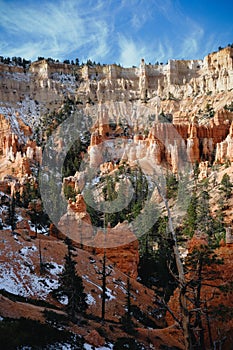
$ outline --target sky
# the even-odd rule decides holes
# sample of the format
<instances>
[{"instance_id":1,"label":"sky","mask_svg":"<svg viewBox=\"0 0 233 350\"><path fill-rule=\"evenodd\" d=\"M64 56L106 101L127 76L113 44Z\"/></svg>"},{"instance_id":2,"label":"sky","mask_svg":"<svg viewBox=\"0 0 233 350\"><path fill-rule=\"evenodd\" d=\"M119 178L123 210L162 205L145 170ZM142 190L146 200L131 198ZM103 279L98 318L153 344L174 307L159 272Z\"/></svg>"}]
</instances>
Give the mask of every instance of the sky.
<instances>
[{"instance_id":1,"label":"sky","mask_svg":"<svg viewBox=\"0 0 233 350\"><path fill-rule=\"evenodd\" d=\"M194 1L174 0L26 0L0 0L0 56L9 57L18 56L35 61L40 56L62 60L79 58L80 63L90 60L104 64L118 63L125 67L138 66L143 57L147 63L161 62L165 63L170 59L202 59L210 52L217 51L219 46L223 47L233 43L233 0L227 0L198 0Z\"/></svg>"}]
</instances>

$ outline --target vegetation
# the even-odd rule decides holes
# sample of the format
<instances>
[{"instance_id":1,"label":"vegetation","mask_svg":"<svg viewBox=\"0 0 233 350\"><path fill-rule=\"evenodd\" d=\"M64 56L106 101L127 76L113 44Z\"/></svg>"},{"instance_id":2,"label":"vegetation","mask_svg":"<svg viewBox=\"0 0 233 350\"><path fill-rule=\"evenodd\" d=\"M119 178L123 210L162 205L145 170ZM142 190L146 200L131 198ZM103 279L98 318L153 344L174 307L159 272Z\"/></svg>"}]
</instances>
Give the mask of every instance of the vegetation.
<instances>
[{"instance_id":1,"label":"vegetation","mask_svg":"<svg viewBox=\"0 0 233 350\"><path fill-rule=\"evenodd\" d=\"M148 194L148 186L146 177L140 168L131 169L129 167L122 165L117 173L116 171L114 177L106 176L100 184L104 200L108 203L111 208L111 212L106 214L105 220L113 227L124 220L133 221L144 207ZM101 206L95 210L97 201L91 187L85 189L85 196L87 204L87 209L95 226L99 227L103 226L103 218ZM129 204L127 206L127 198L125 195L128 191L127 180L129 180L134 190L133 196ZM123 208L122 210L118 210L119 207ZM93 205L89 205L88 203L93 203ZM116 209L114 212L114 204ZM122 178L128 179L125 181Z\"/></svg>"},{"instance_id":2,"label":"vegetation","mask_svg":"<svg viewBox=\"0 0 233 350\"><path fill-rule=\"evenodd\" d=\"M15 66L20 66L24 68L28 67L31 63L31 60L28 60L24 58L19 57L15 57L15 56L11 58L9 57L6 58L2 56L0 56L0 63L6 64L9 65L11 64Z\"/></svg>"},{"instance_id":3,"label":"vegetation","mask_svg":"<svg viewBox=\"0 0 233 350\"><path fill-rule=\"evenodd\" d=\"M228 111L233 112L233 100L229 105L225 105L224 108L226 110L230 110Z\"/></svg>"},{"instance_id":4,"label":"vegetation","mask_svg":"<svg viewBox=\"0 0 233 350\"><path fill-rule=\"evenodd\" d=\"M219 190L223 198L224 202L225 205L226 203L230 198L232 194L232 188L233 186L230 180L230 176L226 173L225 173L222 178L220 185Z\"/></svg>"},{"instance_id":5,"label":"vegetation","mask_svg":"<svg viewBox=\"0 0 233 350\"><path fill-rule=\"evenodd\" d=\"M43 324L37 321L24 318L21 318L16 320L8 318L4 318L0 323L0 334L1 348L11 350L27 348L42 349L61 348L59 347L68 343L74 346L78 349L84 349L83 342L80 338L76 337L71 333L64 330L59 330L55 328L48 324Z\"/></svg>"},{"instance_id":6,"label":"vegetation","mask_svg":"<svg viewBox=\"0 0 233 350\"><path fill-rule=\"evenodd\" d=\"M144 350L146 349L144 345L138 342L133 338L121 337L123 338L119 338L114 345L113 350L124 350L128 349L135 350Z\"/></svg>"},{"instance_id":7,"label":"vegetation","mask_svg":"<svg viewBox=\"0 0 233 350\"><path fill-rule=\"evenodd\" d=\"M13 194L13 196L10 203L9 203L7 216L6 225L7 223L10 227L11 225L11 230L14 231L15 227L16 229L17 217L15 209L15 197Z\"/></svg>"},{"instance_id":8,"label":"vegetation","mask_svg":"<svg viewBox=\"0 0 233 350\"><path fill-rule=\"evenodd\" d=\"M202 350L208 347L217 348L213 338L211 320L215 317L227 322L232 318L232 308L222 305L212 308L211 301L215 293L232 293L232 284L222 284L221 278L218 274L218 268L223 262L215 254L215 249L225 234L225 214L232 196L232 185L229 174L225 173L217 190L217 207L214 214L210 207L212 185L210 180L199 181L199 163L195 164L192 175L188 174L188 182L193 175L188 188L191 194L183 221L175 227L173 221L172 206L180 200L179 177L168 171L166 175L165 190L157 183L157 188L163 202L158 205L146 205L151 193L150 180L138 166L131 167L124 162L113 174L101 176L98 172L93 180L91 169L82 168L90 141L90 132L85 131L79 136L66 155L62 171L63 178L73 175L78 171L86 170L86 186L84 193L88 212L94 226L106 228L108 222L112 227L126 220L131 224L132 231L138 236L140 257L139 266L139 282L155 291L156 309L147 313L134 304L130 277L126 276L127 284L120 284L125 293L124 314L120 321L116 321L117 327L131 335L137 335L135 328L136 321L141 326L156 328L156 323L152 318L170 313L177 325L183 332L185 350ZM52 294L64 307L64 314L59 314L54 310L47 310L53 306L43 301L33 302L46 308L44 314L47 323L43 326L37 322L24 319L16 320L4 319L0 324L0 333L3 347L11 349L21 346L41 347L46 348L55 342L70 342L73 346L81 349L84 345L63 329L71 322L78 323L85 318L106 321L106 310L108 278L113 272L112 266L107 266L106 250L104 250L100 268L95 268L100 280L101 298L101 318L86 315L87 305L82 279L77 273L74 248L67 238L67 252L63 271L59 277L59 286ZM16 192L8 206L6 222L14 232L17 223L16 206L23 207L37 230L48 225L48 219L42 207L38 209L38 200L40 196L36 182L25 182L23 194ZM77 111L77 105L84 102L66 97L61 108L42 117L34 134L37 144L44 147L49 137L60 124ZM135 338L124 338L117 339L114 349L145 349ZM51 202L60 215L61 197L56 177L53 173L49 181L50 189L56 198ZM0 57L0 63L27 68L30 62L19 57L6 58ZM71 185L63 185L65 198L75 200L77 193ZM204 111L198 111L204 118L213 118L214 110L210 103L206 104ZM158 117L159 123L172 123L172 115L162 112ZM7 292L0 291L11 300L33 303L28 299L17 296L9 296ZM121 126L123 136L129 136L129 128L126 121L122 121ZM177 302L177 310L170 309L169 302L172 294ZM190 239L194 246L190 245L189 251L182 255L181 250ZM40 273L46 267L42 260L41 249L39 243ZM79 65L79 59L74 60L63 60L64 64ZM88 67L95 67L99 64L88 59L86 63ZM128 204L127 200L131 194L127 183L131 183L133 189L132 198ZM156 118L153 114L148 117L148 123L152 124ZM117 125L112 119L109 125L114 132ZM233 101L224 108L233 112ZM27 329L39 335L32 339ZM56 63L60 61L47 57L47 62ZM169 92L168 99L177 101L173 94ZM148 136L149 130L145 128L141 134ZM58 158L59 153L54 150L53 159ZM110 210L103 214L104 204ZM108 159L110 155L106 152L103 159ZM210 96L214 92L208 91L205 95ZM38 57L38 61L44 60L44 57ZM0 229L4 227L0 219ZM169 348L165 344L161 349ZM106 336L106 329L101 331ZM89 97L88 103L93 103ZM204 292L209 287L208 293ZM14 331L18 336L13 336ZM200 146L202 151L202 140Z\"/></svg>"},{"instance_id":9,"label":"vegetation","mask_svg":"<svg viewBox=\"0 0 233 350\"><path fill-rule=\"evenodd\" d=\"M83 314L87 308L86 298L86 294L84 293L84 289L81 277L77 273L75 267L76 263L73 259L73 247L71 241L67 238L65 241L67 245L68 252L65 256L65 262L64 269L59 278L59 282L60 286L52 292L53 296L59 300L65 300L65 309L73 322L77 322L77 316Z\"/></svg>"},{"instance_id":10,"label":"vegetation","mask_svg":"<svg viewBox=\"0 0 233 350\"><path fill-rule=\"evenodd\" d=\"M101 318L103 322L105 319L105 312L106 300L108 299L107 292L107 277L111 275L112 273L112 269L111 267L106 265L106 250L104 250L104 253L102 261L102 269L96 269L96 273L100 276L102 290L101 297Z\"/></svg>"}]
</instances>

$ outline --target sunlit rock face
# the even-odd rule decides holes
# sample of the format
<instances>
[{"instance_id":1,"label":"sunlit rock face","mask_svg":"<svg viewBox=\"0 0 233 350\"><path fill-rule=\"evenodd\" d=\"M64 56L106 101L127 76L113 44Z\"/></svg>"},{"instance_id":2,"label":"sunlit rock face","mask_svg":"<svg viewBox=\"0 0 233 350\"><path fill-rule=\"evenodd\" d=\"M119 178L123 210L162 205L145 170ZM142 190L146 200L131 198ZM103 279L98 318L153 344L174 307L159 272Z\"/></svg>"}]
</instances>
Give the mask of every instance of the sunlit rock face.
<instances>
[{"instance_id":1,"label":"sunlit rock face","mask_svg":"<svg viewBox=\"0 0 233 350\"><path fill-rule=\"evenodd\" d=\"M58 224L58 229L52 225L50 231L51 235L61 238L69 237L76 246L81 246L85 249L101 256L106 252L106 257L122 271L131 277L136 278L138 274L137 270L139 261L139 243L136 237L129 227L128 222L120 223L111 229L110 225L105 232L99 228L95 234L89 214L88 215L85 202L82 195L76 195L76 202L69 201L67 213L63 215Z\"/></svg>"},{"instance_id":2,"label":"sunlit rock face","mask_svg":"<svg viewBox=\"0 0 233 350\"><path fill-rule=\"evenodd\" d=\"M106 233L100 230L97 233L93 241L93 245L95 246L95 253L98 255L104 255L104 250L103 246L106 245L107 248L105 250L107 258L116 265L116 267L129 276L133 278L137 278L138 274L139 254L139 243L136 237L130 229L128 223L129 222L123 222L112 228L108 226Z\"/></svg>"},{"instance_id":3,"label":"sunlit rock face","mask_svg":"<svg viewBox=\"0 0 233 350\"><path fill-rule=\"evenodd\" d=\"M226 139L221 142L217 144L216 151L216 156L215 158L216 162L221 163L228 161L232 162L233 160L233 123L232 121L231 126L229 132L229 133L226 138Z\"/></svg>"},{"instance_id":4,"label":"sunlit rock face","mask_svg":"<svg viewBox=\"0 0 233 350\"><path fill-rule=\"evenodd\" d=\"M60 237L69 237L76 245L85 244L92 238L93 234L93 228L91 222L90 216L87 212L86 205L84 199L82 195L78 194L75 202L69 201L66 214L62 216L58 224L59 232Z\"/></svg>"}]
</instances>

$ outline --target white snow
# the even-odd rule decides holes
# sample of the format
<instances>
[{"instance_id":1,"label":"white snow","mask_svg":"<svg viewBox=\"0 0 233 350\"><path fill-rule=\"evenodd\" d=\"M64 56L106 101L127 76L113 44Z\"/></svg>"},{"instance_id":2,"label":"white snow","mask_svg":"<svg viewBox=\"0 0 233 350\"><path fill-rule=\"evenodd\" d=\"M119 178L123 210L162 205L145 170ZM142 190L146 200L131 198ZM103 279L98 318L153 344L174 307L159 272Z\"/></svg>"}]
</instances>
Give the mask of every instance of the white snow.
<instances>
[{"instance_id":1,"label":"white snow","mask_svg":"<svg viewBox=\"0 0 233 350\"><path fill-rule=\"evenodd\" d=\"M28 221L30 228L31 231L36 232L42 234L44 234L48 233L49 228L43 227L41 225L37 225L37 229L36 226L36 225L32 223L30 222L32 221Z\"/></svg>"},{"instance_id":2,"label":"white snow","mask_svg":"<svg viewBox=\"0 0 233 350\"><path fill-rule=\"evenodd\" d=\"M68 91L72 93L74 93L76 88L76 79L74 75L69 74L65 74L53 73L51 76L51 77L53 80L61 83L61 87L64 87L66 91Z\"/></svg>"},{"instance_id":3,"label":"white snow","mask_svg":"<svg viewBox=\"0 0 233 350\"><path fill-rule=\"evenodd\" d=\"M58 287L58 281L47 277L38 276L34 273L34 269L33 265L26 266L23 264L17 268L17 274L15 270L9 263L2 263L0 267L0 283L1 289L4 289L9 292L14 294L19 295L26 297L33 296L37 295L43 299L45 299L48 294L54 289Z\"/></svg>"},{"instance_id":4,"label":"white snow","mask_svg":"<svg viewBox=\"0 0 233 350\"><path fill-rule=\"evenodd\" d=\"M98 289L102 291L102 287L99 285L90 280L87 275L84 275L81 277L89 283L93 285L98 288ZM112 300L117 298L112 294L112 290L111 290L108 288L106 288L106 294L108 298L107 301L111 301ZM101 297L100 294L99 297Z\"/></svg>"},{"instance_id":5,"label":"white snow","mask_svg":"<svg viewBox=\"0 0 233 350\"><path fill-rule=\"evenodd\" d=\"M86 301L88 305L91 305L96 304L96 301L93 296L89 293L88 295L87 293L87 300Z\"/></svg>"},{"instance_id":6,"label":"white snow","mask_svg":"<svg viewBox=\"0 0 233 350\"><path fill-rule=\"evenodd\" d=\"M0 266L0 288L14 294L24 296L24 297L37 296L43 299L45 299L50 292L58 287L58 279L57 275L61 270L60 265L55 263L51 262L55 267L51 269L52 273L51 274L47 273L47 275L37 275L35 272L35 267L31 258L34 254L38 255L38 261L39 259L38 248L34 245L27 245L23 247L17 252L12 252L6 245L5 248L8 252L4 251L0 252L0 260L2 255L8 257L8 261L2 262Z\"/></svg>"},{"instance_id":7,"label":"white snow","mask_svg":"<svg viewBox=\"0 0 233 350\"><path fill-rule=\"evenodd\" d=\"M37 249L37 247L33 245L33 246L28 247L27 245L27 247L23 247L20 251L20 254L25 255L29 254L31 250L32 251L36 251Z\"/></svg>"},{"instance_id":8,"label":"white snow","mask_svg":"<svg viewBox=\"0 0 233 350\"><path fill-rule=\"evenodd\" d=\"M112 292L108 287L106 293L109 301L114 300L112 299L116 299L116 298L112 293Z\"/></svg>"},{"instance_id":9,"label":"white snow","mask_svg":"<svg viewBox=\"0 0 233 350\"><path fill-rule=\"evenodd\" d=\"M9 195L1 191L0 192L0 196L2 197L3 196L7 196L5 197L11 198Z\"/></svg>"},{"instance_id":10,"label":"white snow","mask_svg":"<svg viewBox=\"0 0 233 350\"><path fill-rule=\"evenodd\" d=\"M63 268L63 265L60 265L55 262L52 262L51 265L54 266L49 269L51 274L54 275L58 275L62 272Z\"/></svg>"},{"instance_id":11,"label":"white snow","mask_svg":"<svg viewBox=\"0 0 233 350\"><path fill-rule=\"evenodd\" d=\"M100 347L96 348L98 347L93 347L92 345L85 343L84 346L85 350L94 350L92 349L99 350L109 350L113 349L113 344L107 344L106 346Z\"/></svg>"},{"instance_id":12,"label":"white snow","mask_svg":"<svg viewBox=\"0 0 233 350\"><path fill-rule=\"evenodd\" d=\"M100 177L99 176L95 177L93 180L92 178L92 184L91 182L92 186L97 185L100 181Z\"/></svg>"},{"instance_id":13,"label":"white snow","mask_svg":"<svg viewBox=\"0 0 233 350\"><path fill-rule=\"evenodd\" d=\"M90 280L87 275L84 275L81 277L89 283L93 285L98 288L98 289L102 291L102 288L97 284Z\"/></svg>"},{"instance_id":14,"label":"white snow","mask_svg":"<svg viewBox=\"0 0 233 350\"><path fill-rule=\"evenodd\" d=\"M14 72L6 72L5 70L4 74L5 76L9 76L9 79L18 81L22 81L29 82L30 80L30 73L24 74L26 73Z\"/></svg>"},{"instance_id":15,"label":"white snow","mask_svg":"<svg viewBox=\"0 0 233 350\"><path fill-rule=\"evenodd\" d=\"M68 297L64 295L59 298L59 302L63 305L68 305Z\"/></svg>"},{"instance_id":16,"label":"white snow","mask_svg":"<svg viewBox=\"0 0 233 350\"><path fill-rule=\"evenodd\" d=\"M3 212L7 212L8 208L6 205L1 205L0 208L0 215L4 214L3 213Z\"/></svg>"}]
</instances>

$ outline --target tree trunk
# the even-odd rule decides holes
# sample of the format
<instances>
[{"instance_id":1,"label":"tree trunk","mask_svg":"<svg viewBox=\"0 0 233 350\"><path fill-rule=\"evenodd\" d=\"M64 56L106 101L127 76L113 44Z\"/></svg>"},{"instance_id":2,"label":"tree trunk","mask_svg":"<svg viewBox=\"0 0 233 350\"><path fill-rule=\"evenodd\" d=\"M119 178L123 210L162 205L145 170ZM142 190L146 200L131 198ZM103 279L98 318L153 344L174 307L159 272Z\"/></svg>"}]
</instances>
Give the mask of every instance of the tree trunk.
<instances>
[{"instance_id":1,"label":"tree trunk","mask_svg":"<svg viewBox=\"0 0 233 350\"><path fill-rule=\"evenodd\" d=\"M103 322L105 318L105 311L106 295L106 252L104 251L103 263L102 276L102 309L101 316Z\"/></svg>"},{"instance_id":2,"label":"tree trunk","mask_svg":"<svg viewBox=\"0 0 233 350\"><path fill-rule=\"evenodd\" d=\"M159 194L160 194L164 202L167 211L169 228L171 233L173 244L173 249L175 257L176 265L178 273L178 277L180 293L180 305L182 317L182 325L184 336L185 349L187 350L191 350L193 349L192 342L192 333L190 327L190 317L187 305L186 290L186 283L183 265L181 260L180 255L178 248L176 234L173 225L171 212L168 203L168 201L164 195L159 187L157 186Z\"/></svg>"}]
</instances>

